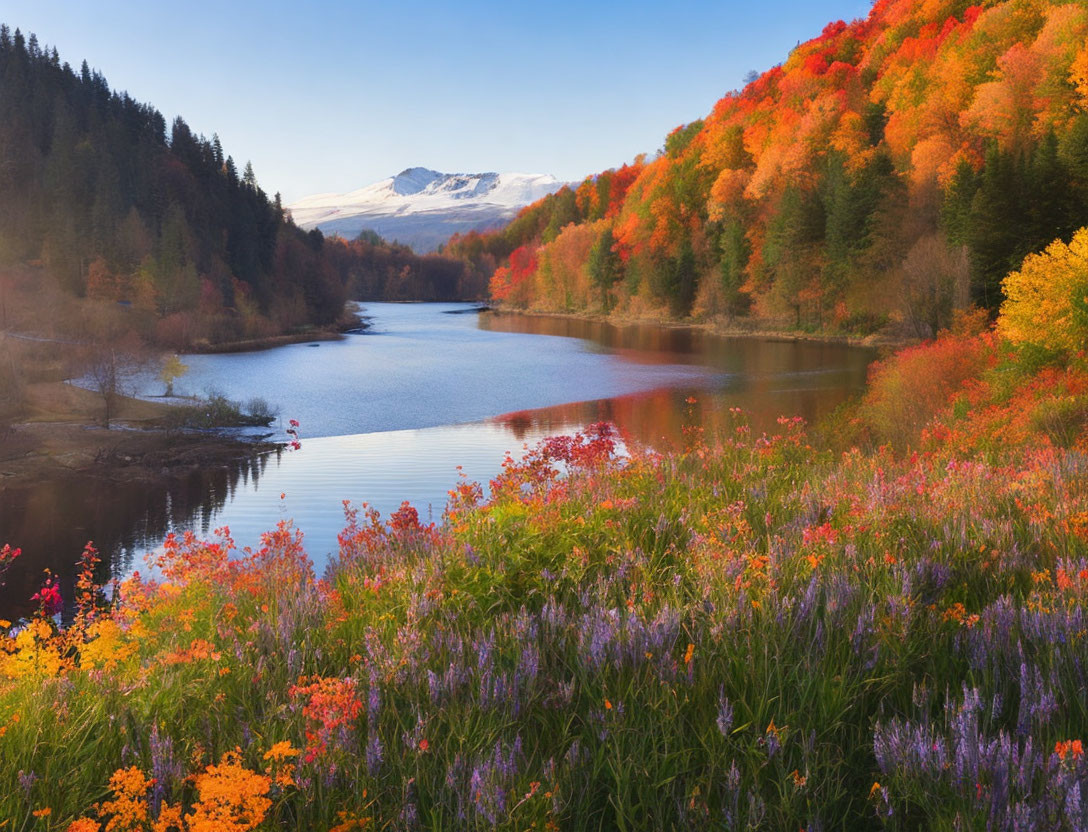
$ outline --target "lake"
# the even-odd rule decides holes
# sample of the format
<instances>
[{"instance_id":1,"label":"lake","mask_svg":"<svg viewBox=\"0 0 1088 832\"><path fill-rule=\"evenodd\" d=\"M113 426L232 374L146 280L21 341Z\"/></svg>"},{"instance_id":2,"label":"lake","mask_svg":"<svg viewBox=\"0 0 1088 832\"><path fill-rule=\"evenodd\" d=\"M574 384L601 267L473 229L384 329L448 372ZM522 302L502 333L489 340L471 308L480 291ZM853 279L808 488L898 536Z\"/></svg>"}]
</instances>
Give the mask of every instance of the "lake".
<instances>
[{"instance_id":1,"label":"lake","mask_svg":"<svg viewBox=\"0 0 1088 832\"><path fill-rule=\"evenodd\" d=\"M756 430L772 428L778 415L798 415L814 423L863 389L873 350L808 341L718 337L698 329L646 325L618 326L585 320L476 311L471 304L367 304L368 330L337 341L294 345L250 353L183 356L190 371L174 385L179 394L219 391L238 401L262 397L279 410L278 436L290 418L301 422L302 447L225 468L191 473L150 484L109 484L81 475L5 491L0 506L0 540L25 550L0 594L0 610L21 607L47 566L70 582L73 562L88 539L97 542L113 575L142 567L142 559L168 532L192 529L204 534L226 525L239 545L256 545L262 532L288 517L305 533L307 549L321 570L343 525L343 501L367 502L386 515L407 499L427 518L440 521L447 494L460 473L485 484L498 470L507 451L517 456L525 445L599 421L613 421L630 440L662 448L678 440L685 424L697 423L712 431L734 406L746 410ZM149 379L140 392L151 395L163 392Z\"/></svg>"}]
</instances>

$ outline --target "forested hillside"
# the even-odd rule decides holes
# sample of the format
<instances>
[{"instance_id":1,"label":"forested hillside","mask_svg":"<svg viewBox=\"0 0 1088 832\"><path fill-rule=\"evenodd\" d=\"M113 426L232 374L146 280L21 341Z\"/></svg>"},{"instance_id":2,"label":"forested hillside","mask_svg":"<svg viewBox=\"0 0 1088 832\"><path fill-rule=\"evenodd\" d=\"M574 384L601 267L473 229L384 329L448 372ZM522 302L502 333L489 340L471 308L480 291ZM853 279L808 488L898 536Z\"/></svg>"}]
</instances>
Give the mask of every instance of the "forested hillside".
<instances>
[{"instance_id":1,"label":"forested hillside","mask_svg":"<svg viewBox=\"0 0 1088 832\"><path fill-rule=\"evenodd\" d=\"M260 188L249 164L242 173L217 141L195 135L179 116L168 129L160 112L110 88L104 78L84 63L78 72L60 61L58 53L5 28L0 29L0 160L0 260L7 264L38 260L73 295L126 302L155 315L160 336L173 336L196 327L203 336L215 338L222 327L236 330L238 316L252 332L333 321L342 313L344 284L321 255L321 238L309 237L285 220L278 198L270 199Z\"/></svg>"},{"instance_id":2,"label":"forested hillside","mask_svg":"<svg viewBox=\"0 0 1088 832\"><path fill-rule=\"evenodd\" d=\"M4 26L0 28L0 291L5 318L24 324L36 315L86 320L89 313L109 319L111 331L129 330L152 342L181 349L197 343L257 338L337 322L349 296L442 299L481 296L487 280L465 283L463 264L441 258L424 258L369 237L361 242L331 241L296 227L276 196L270 198L259 185L250 164L240 167L223 149L217 137L197 136L180 116L168 127L161 112L109 87L105 78L84 62L78 71L63 63L56 51ZM62 289L60 297L81 299L51 310L39 308L45 281Z\"/></svg>"},{"instance_id":3,"label":"forested hillside","mask_svg":"<svg viewBox=\"0 0 1088 832\"><path fill-rule=\"evenodd\" d=\"M949 323L953 309L973 302L994 312L1001 302L1000 280L1026 255L1088 223L1088 8L1085 3L1009 0L972 5L962 0L879 0L867 19L829 24L820 36L795 48L786 61L720 100L708 116L671 132L658 155L592 177L527 208L505 231L455 240L447 250L499 264L490 283L493 296L514 306L563 311L771 318L789 327L866 332L894 322L905 332L926 336Z\"/></svg>"},{"instance_id":4,"label":"forested hillside","mask_svg":"<svg viewBox=\"0 0 1088 832\"><path fill-rule=\"evenodd\" d=\"M417 254L408 246L385 241L374 231L364 230L352 241L335 238L337 256L341 271L351 275L350 286L352 297L360 300L425 301L483 300L487 297L489 272L474 267L463 258L437 254Z\"/></svg>"}]
</instances>

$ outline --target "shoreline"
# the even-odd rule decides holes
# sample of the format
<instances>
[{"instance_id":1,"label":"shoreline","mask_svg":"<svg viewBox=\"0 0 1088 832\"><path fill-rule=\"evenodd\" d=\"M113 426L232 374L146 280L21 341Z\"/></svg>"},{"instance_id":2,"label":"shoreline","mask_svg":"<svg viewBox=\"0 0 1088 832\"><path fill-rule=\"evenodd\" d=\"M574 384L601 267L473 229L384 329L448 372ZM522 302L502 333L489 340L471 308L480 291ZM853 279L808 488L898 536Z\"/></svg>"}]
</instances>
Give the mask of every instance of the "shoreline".
<instances>
[{"instance_id":1,"label":"shoreline","mask_svg":"<svg viewBox=\"0 0 1088 832\"><path fill-rule=\"evenodd\" d=\"M480 311L491 314L567 319L609 324L620 328L644 325L673 329L690 329L725 338L745 338L789 342L806 342L834 344L879 350L883 352L893 351L921 342L922 339L878 334L862 336L839 333L813 333L776 328L765 319L752 321L754 327L748 328L717 321L680 320L655 317L612 316L586 312L558 312L538 310L522 310L501 306L493 306Z\"/></svg>"},{"instance_id":2,"label":"shoreline","mask_svg":"<svg viewBox=\"0 0 1088 832\"><path fill-rule=\"evenodd\" d=\"M347 333L366 328L362 323L356 325L350 330L324 330L316 332L269 336L262 338L225 342L214 344L194 344L180 354L226 354L267 350L294 344L313 342L328 342L342 340Z\"/></svg>"},{"instance_id":3,"label":"shoreline","mask_svg":"<svg viewBox=\"0 0 1088 832\"><path fill-rule=\"evenodd\" d=\"M129 481L154 478L198 467L220 466L280 449L286 443L231 435L228 430L188 431L166 428L163 420L176 406L163 401L122 397L111 429L101 426L102 401L95 393L60 381L31 384L27 413L15 423L0 427L0 492L58 476L77 475ZM838 344L887 352L917 341L914 339L789 331L767 326L767 321L753 321L751 329L714 321L675 320L647 317L618 317L582 312L525 311L499 306L479 307L479 314L508 315L590 321L624 327L643 325L698 331L725 338L746 338L776 341ZM195 352L217 354L264 350L292 344L341 340L348 333L370 328L361 303L342 323L342 329L274 336L193 348Z\"/></svg>"},{"instance_id":4,"label":"shoreline","mask_svg":"<svg viewBox=\"0 0 1088 832\"><path fill-rule=\"evenodd\" d=\"M344 313L335 325L309 331L266 336L265 337L217 343L199 343L193 344L181 352L187 354L226 354L265 350L300 343L341 341L346 335L365 332L371 326L360 301L349 301L345 306Z\"/></svg>"},{"instance_id":5,"label":"shoreline","mask_svg":"<svg viewBox=\"0 0 1088 832\"><path fill-rule=\"evenodd\" d=\"M110 429L101 425L101 401L94 393L62 382L43 382L31 386L29 411L23 418L8 425L0 425L0 491L30 486L41 481L70 476L90 476L114 482L147 480L198 468L228 466L231 462L272 452L285 446L266 437L249 439L222 431L199 432L168 429L161 422L173 406L165 403L125 397L121 399Z\"/></svg>"}]
</instances>

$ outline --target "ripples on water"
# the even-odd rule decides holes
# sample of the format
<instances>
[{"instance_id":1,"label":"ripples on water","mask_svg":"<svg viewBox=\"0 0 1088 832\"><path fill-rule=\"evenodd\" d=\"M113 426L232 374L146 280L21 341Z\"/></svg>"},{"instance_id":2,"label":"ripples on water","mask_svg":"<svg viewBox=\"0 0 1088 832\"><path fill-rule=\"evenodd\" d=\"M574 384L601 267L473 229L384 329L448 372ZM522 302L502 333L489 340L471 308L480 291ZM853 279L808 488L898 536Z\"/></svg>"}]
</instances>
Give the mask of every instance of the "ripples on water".
<instances>
[{"instance_id":1,"label":"ripples on water","mask_svg":"<svg viewBox=\"0 0 1088 832\"><path fill-rule=\"evenodd\" d=\"M386 515L406 499L437 521L461 465L469 479L485 482L497 472L504 456L553 433L569 432L594 421L613 421L635 441L658 445L676 440L685 421L695 420L713 431L731 406L746 409L757 429L770 426L778 415L800 415L815 422L862 388L873 351L811 342L721 338L691 329L644 326L619 327L582 320L498 314L445 314L466 310L465 304L366 304L372 329L339 342L294 345L261 352L183 357L190 370L176 385L180 394L218 390L239 401L262 396L302 424L303 450L151 484L102 483L78 476L0 493L0 541L24 548L25 555L0 596L0 611L32 593L45 566L71 580L71 564L88 538L98 542L115 574L128 570L169 531L192 528L203 534L226 524L240 545L256 544L262 531L289 517L306 533L307 547L320 569L343 526L343 500L368 501ZM145 393L160 392L148 381Z\"/></svg>"}]
</instances>

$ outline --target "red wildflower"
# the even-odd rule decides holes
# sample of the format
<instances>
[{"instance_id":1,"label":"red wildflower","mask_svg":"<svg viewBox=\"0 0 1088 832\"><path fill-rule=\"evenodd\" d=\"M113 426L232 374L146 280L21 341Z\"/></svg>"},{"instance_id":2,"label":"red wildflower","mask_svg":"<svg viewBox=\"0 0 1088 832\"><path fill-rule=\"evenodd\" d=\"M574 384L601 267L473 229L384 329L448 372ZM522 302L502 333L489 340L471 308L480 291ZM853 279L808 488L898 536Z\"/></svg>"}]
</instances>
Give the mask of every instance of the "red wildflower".
<instances>
[{"instance_id":1,"label":"red wildflower","mask_svg":"<svg viewBox=\"0 0 1088 832\"><path fill-rule=\"evenodd\" d=\"M51 576L48 576L39 591L32 596L31 600L37 602L39 606L39 613L44 617L50 617L60 612L63 608L63 601L59 587Z\"/></svg>"}]
</instances>

